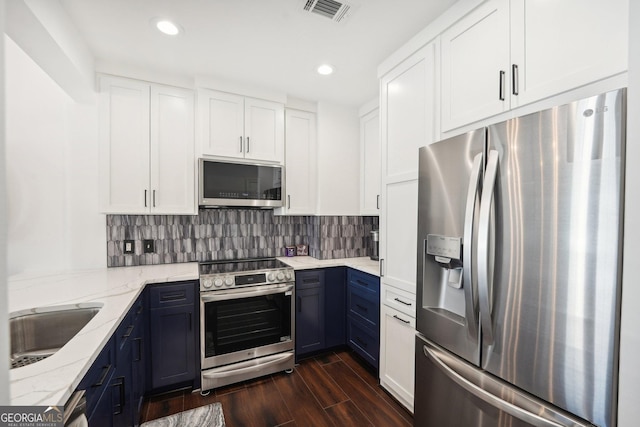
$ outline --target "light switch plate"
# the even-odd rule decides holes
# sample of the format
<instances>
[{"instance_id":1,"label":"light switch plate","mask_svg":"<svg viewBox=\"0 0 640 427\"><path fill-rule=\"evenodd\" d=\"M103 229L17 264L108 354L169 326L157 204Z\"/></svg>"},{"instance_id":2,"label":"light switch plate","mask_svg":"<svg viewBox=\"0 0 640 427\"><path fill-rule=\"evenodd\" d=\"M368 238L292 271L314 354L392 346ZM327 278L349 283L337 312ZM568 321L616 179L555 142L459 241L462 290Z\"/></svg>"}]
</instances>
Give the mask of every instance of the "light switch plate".
<instances>
[{"instance_id":1,"label":"light switch plate","mask_svg":"<svg viewBox=\"0 0 640 427\"><path fill-rule=\"evenodd\" d=\"M155 251L154 244L154 240L145 240L144 239L143 244L144 253L154 253Z\"/></svg>"},{"instance_id":2,"label":"light switch plate","mask_svg":"<svg viewBox=\"0 0 640 427\"><path fill-rule=\"evenodd\" d=\"M133 240L124 240L123 245L123 253L126 254L134 254L135 252L135 241Z\"/></svg>"}]
</instances>

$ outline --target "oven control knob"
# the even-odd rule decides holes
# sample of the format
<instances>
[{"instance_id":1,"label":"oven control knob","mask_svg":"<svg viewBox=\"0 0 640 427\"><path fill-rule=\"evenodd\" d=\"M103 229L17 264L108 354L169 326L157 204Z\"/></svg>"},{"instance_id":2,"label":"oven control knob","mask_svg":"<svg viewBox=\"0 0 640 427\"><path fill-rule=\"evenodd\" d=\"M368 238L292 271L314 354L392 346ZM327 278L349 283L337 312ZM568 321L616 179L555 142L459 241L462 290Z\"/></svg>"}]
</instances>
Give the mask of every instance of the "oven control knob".
<instances>
[{"instance_id":1,"label":"oven control knob","mask_svg":"<svg viewBox=\"0 0 640 427\"><path fill-rule=\"evenodd\" d=\"M204 279L202 284L204 288L211 288L213 285L213 283L211 279Z\"/></svg>"},{"instance_id":2,"label":"oven control knob","mask_svg":"<svg viewBox=\"0 0 640 427\"><path fill-rule=\"evenodd\" d=\"M214 280L214 286L217 287L221 287L223 283L222 279L217 278L217 279Z\"/></svg>"},{"instance_id":3,"label":"oven control knob","mask_svg":"<svg viewBox=\"0 0 640 427\"><path fill-rule=\"evenodd\" d=\"M281 281L284 279L284 274L282 272L278 272L277 274L277 278L280 282Z\"/></svg>"},{"instance_id":4,"label":"oven control knob","mask_svg":"<svg viewBox=\"0 0 640 427\"><path fill-rule=\"evenodd\" d=\"M234 283L234 281L232 277L226 277L225 280L225 285L228 286L232 286Z\"/></svg>"},{"instance_id":5,"label":"oven control knob","mask_svg":"<svg viewBox=\"0 0 640 427\"><path fill-rule=\"evenodd\" d=\"M275 274L273 273L269 273L267 277L267 278L269 282L273 282L275 279Z\"/></svg>"},{"instance_id":6,"label":"oven control knob","mask_svg":"<svg viewBox=\"0 0 640 427\"><path fill-rule=\"evenodd\" d=\"M285 277L287 280L291 280L292 279L292 275L291 272L287 271L285 273Z\"/></svg>"}]
</instances>

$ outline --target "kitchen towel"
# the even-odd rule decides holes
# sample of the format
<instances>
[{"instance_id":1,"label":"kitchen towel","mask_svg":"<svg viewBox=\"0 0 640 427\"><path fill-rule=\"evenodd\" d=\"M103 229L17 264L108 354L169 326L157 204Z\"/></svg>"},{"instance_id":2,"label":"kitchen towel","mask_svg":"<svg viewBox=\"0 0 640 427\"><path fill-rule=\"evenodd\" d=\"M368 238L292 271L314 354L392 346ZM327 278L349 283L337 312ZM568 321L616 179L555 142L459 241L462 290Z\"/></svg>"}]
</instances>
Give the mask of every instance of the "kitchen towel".
<instances>
[{"instance_id":1,"label":"kitchen towel","mask_svg":"<svg viewBox=\"0 0 640 427\"><path fill-rule=\"evenodd\" d=\"M221 403L214 403L209 405L203 406L193 409L143 423L141 427L192 427L200 426L225 427L225 422Z\"/></svg>"}]
</instances>

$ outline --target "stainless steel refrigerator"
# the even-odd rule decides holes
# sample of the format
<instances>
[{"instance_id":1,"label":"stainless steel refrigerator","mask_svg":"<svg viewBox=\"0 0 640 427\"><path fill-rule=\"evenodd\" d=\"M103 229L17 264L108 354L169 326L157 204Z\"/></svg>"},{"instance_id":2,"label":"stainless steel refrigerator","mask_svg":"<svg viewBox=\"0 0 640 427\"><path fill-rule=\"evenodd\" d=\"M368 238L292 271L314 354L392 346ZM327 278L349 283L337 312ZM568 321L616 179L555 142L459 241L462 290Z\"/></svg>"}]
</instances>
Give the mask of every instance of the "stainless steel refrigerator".
<instances>
[{"instance_id":1,"label":"stainless steel refrigerator","mask_svg":"<svg viewBox=\"0 0 640 427\"><path fill-rule=\"evenodd\" d=\"M418 426L459 427L616 425L624 167L626 89L622 89L500 123L420 148L419 165L416 371L414 424Z\"/></svg>"}]
</instances>

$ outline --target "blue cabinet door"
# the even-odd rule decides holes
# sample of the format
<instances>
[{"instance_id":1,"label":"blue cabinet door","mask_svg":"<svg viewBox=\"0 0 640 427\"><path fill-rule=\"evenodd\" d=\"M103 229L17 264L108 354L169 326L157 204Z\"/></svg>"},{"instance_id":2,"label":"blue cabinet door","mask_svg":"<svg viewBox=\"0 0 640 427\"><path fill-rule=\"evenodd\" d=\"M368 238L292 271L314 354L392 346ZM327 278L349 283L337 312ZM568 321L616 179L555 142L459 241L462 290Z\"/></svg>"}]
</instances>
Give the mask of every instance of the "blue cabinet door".
<instances>
[{"instance_id":1,"label":"blue cabinet door","mask_svg":"<svg viewBox=\"0 0 640 427\"><path fill-rule=\"evenodd\" d=\"M199 321L196 297L197 282L181 282L168 284L152 285L149 289L149 353L149 386L152 391L159 391L170 390L172 386L184 385L193 386L199 367L199 361L196 357L196 339L199 329Z\"/></svg>"},{"instance_id":2,"label":"blue cabinet door","mask_svg":"<svg viewBox=\"0 0 640 427\"><path fill-rule=\"evenodd\" d=\"M325 269L325 282L324 286L325 294L325 344L326 348L334 347L346 344L346 267L333 267Z\"/></svg>"},{"instance_id":3,"label":"blue cabinet door","mask_svg":"<svg viewBox=\"0 0 640 427\"><path fill-rule=\"evenodd\" d=\"M296 288L295 292L296 300L295 327L295 339L296 357L309 353L325 349L325 297L324 293L325 273L321 268L314 270L307 270L296 272Z\"/></svg>"}]
</instances>

